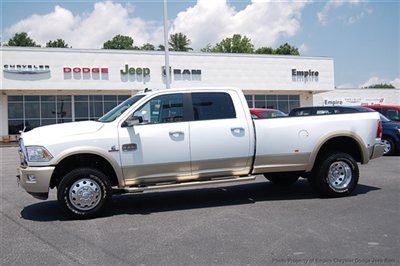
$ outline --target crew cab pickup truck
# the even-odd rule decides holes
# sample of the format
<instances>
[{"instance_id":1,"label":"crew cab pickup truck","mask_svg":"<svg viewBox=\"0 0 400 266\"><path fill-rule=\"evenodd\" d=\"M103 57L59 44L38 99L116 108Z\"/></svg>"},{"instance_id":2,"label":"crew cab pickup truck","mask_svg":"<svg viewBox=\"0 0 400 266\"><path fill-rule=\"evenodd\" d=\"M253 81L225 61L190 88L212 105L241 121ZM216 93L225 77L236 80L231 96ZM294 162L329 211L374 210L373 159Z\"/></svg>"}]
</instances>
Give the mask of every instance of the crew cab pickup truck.
<instances>
[{"instance_id":1,"label":"crew cab pickup truck","mask_svg":"<svg viewBox=\"0 0 400 266\"><path fill-rule=\"evenodd\" d=\"M274 184L287 185L294 183L300 177L308 178L313 188L323 196L335 197L349 195L357 186L359 175L358 163L366 164L370 159L382 156L384 147L380 142L382 129L379 114L375 112L303 117L290 117L252 120L245 98L241 90L233 88L191 88L140 92L117 106L98 120L43 126L21 134L20 141L20 159L18 181L27 192L39 199L48 199L49 189L56 188L58 201L69 214L82 218L96 216L104 209L114 193L128 193L170 188L255 180L255 175L262 174Z\"/></svg>"}]
</instances>

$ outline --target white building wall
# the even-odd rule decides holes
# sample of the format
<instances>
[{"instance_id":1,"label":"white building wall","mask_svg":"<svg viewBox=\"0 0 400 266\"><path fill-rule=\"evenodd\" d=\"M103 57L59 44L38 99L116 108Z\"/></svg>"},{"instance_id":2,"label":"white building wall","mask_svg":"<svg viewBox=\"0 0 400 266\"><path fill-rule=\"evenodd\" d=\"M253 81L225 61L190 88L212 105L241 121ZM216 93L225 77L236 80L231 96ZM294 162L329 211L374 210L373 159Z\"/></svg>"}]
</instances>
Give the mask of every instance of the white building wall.
<instances>
[{"instance_id":1,"label":"white building wall","mask_svg":"<svg viewBox=\"0 0 400 266\"><path fill-rule=\"evenodd\" d=\"M315 94L313 99L313 103L315 106L328 105L352 105L375 104L389 104L400 105L400 89L334 89L336 90L327 92Z\"/></svg>"},{"instance_id":2,"label":"white building wall","mask_svg":"<svg viewBox=\"0 0 400 266\"><path fill-rule=\"evenodd\" d=\"M164 54L160 52L126 51L112 50L92 50L29 48L2 48L3 66L21 64L50 65L50 73L45 74L25 75L1 72L0 77L3 82L2 87L6 90L39 90L43 89L52 90L141 90L145 88L160 89L165 88L162 67L164 63ZM173 75L172 80L172 87L221 86L232 86L244 89L250 88L254 90L309 91L328 91L334 89L333 59L329 58L315 57L222 54L194 53L183 53L171 52L170 59L170 64L173 69L201 69L201 77ZM105 67L109 69L109 74L99 75L87 74L83 75L67 74L63 73L63 67ZM150 75L143 77L143 75L122 75L120 71L124 69L126 64L135 68L150 68ZM318 77L305 79L301 78L292 79L292 69L303 71L318 71Z\"/></svg>"},{"instance_id":3,"label":"white building wall","mask_svg":"<svg viewBox=\"0 0 400 266\"><path fill-rule=\"evenodd\" d=\"M8 124L7 103L7 96L3 93L0 90L0 141L2 141L1 137L4 136L8 135Z\"/></svg>"}]
</instances>

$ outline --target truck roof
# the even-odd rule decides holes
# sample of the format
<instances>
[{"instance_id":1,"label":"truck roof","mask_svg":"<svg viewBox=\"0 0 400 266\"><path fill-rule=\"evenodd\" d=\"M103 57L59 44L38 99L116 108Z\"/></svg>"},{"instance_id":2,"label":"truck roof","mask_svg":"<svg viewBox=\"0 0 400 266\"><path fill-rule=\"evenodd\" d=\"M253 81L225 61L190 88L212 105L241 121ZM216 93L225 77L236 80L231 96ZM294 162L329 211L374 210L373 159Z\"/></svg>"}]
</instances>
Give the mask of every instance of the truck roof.
<instances>
[{"instance_id":1,"label":"truck roof","mask_svg":"<svg viewBox=\"0 0 400 266\"><path fill-rule=\"evenodd\" d=\"M151 94L162 91L176 92L195 91L203 91L222 90L231 90L236 91L241 93L243 91L242 90L236 87L222 87L215 86L217 87L180 87L182 88L176 87L168 89L157 89L139 92L138 94Z\"/></svg>"}]
</instances>

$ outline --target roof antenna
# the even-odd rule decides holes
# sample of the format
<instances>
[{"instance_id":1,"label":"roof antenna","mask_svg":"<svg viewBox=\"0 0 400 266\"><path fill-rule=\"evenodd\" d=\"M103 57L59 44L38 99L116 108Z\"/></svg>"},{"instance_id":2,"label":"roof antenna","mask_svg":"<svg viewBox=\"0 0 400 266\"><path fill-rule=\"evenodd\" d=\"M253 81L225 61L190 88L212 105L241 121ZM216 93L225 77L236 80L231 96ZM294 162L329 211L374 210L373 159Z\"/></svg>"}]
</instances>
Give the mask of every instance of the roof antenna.
<instances>
[{"instance_id":1,"label":"roof antenna","mask_svg":"<svg viewBox=\"0 0 400 266\"><path fill-rule=\"evenodd\" d=\"M149 92L152 90L148 88L145 88L144 91L144 93Z\"/></svg>"}]
</instances>

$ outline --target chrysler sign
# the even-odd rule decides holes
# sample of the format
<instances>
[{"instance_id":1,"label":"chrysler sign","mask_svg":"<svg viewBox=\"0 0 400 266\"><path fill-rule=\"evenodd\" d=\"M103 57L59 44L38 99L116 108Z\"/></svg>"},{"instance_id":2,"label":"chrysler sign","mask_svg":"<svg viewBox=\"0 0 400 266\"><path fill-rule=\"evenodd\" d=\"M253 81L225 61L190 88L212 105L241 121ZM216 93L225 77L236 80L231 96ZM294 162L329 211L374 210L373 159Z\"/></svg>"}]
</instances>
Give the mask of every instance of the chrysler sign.
<instances>
[{"instance_id":1,"label":"chrysler sign","mask_svg":"<svg viewBox=\"0 0 400 266\"><path fill-rule=\"evenodd\" d=\"M10 64L7 64L3 65L3 71L7 73L24 74L38 74L49 73L50 71L50 66L48 65L38 65L26 64L16 65Z\"/></svg>"}]
</instances>

